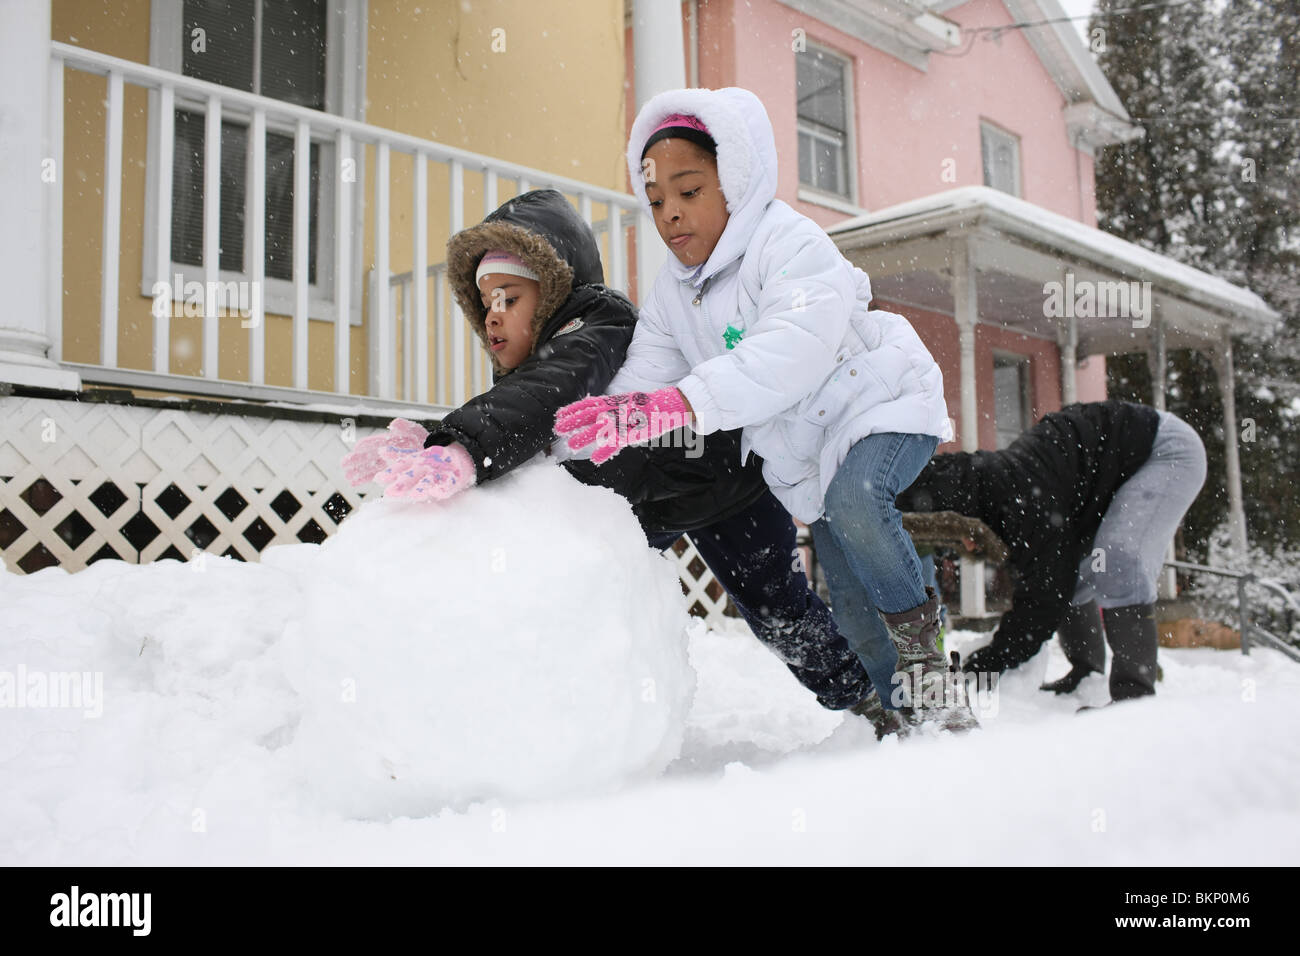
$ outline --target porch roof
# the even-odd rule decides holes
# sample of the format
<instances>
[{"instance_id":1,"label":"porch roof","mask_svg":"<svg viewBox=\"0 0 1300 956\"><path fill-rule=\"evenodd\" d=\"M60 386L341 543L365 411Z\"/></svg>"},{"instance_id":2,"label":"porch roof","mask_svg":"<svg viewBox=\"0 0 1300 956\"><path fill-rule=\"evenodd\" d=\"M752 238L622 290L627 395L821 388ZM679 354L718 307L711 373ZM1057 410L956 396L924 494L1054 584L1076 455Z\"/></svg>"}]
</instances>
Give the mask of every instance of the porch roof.
<instances>
[{"instance_id":1,"label":"porch roof","mask_svg":"<svg viewBox=\"0 0 1300 956\"><path fill-rule=\"evenodd\" d=\"M1219 341L1225 330L1235 334L1271 328L1281 317L1254 292L1107 233L987 186L968 186L934 194L840 222L827 230L843 252L869 272L878 295L952 314L951 278L954 247L966 242L977 277L980 322L992 321L1028 334L1056 338L1059 320L1045 315L1045 282L1063 281L1069 272L1075 280L1150 282L1155 315L1165 327L1168 347L1193 347ZM1129 351L1146 347L1149 330L1124 319L1100 318L1079 323L1080 352Z\"/></svg>"}]
</instances>

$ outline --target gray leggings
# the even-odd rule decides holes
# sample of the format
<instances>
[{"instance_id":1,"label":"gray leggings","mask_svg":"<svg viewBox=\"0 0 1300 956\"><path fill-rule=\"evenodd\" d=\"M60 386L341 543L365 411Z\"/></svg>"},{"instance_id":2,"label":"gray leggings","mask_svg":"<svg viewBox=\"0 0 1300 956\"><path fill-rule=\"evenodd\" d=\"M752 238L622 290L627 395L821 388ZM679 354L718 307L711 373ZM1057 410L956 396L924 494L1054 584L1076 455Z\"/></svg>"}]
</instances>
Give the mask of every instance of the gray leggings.
<instances>
[{"instance_id":1,"label":"gray leggings","mask_svg":"<svg viewBox=\"0 0 1300 956\"><path fill-rule=\"evenodd\" d=\"M1103 517L1091 551L1080 563L1078 584L1071 603L1079 606L1093 599L1100 608L1115 608L1156 602L1158 576L1181 519L1201 489L1207 472L1204 446L1193 428L1172 414L1159 411L1160 421L1149 459L1119 488Z\"/></svg>"}]
</instances>

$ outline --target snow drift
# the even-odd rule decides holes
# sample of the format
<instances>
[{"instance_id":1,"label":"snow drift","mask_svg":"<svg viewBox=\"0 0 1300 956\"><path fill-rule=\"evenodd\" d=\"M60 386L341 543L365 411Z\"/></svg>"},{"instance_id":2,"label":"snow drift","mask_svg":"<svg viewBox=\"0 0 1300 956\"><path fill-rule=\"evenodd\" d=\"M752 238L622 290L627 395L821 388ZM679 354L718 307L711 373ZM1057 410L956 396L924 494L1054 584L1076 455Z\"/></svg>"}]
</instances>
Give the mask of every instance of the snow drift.
<instances>
[{"instance_id":1,"label":"snow drift","mask_svg":"<svg viewBox=\"0 0 1300 956\"><path fill-rule=\"evenodd\" d=\"M532 799L608 789L658 773L678 755L694 684L684 634L687 619L674 566L649 548L626 503L609 491L581 486L561 469L539 463L445 503L372 500L360 507L325 544L272 547L256 565L208 555L188 564L167 560L141 566L103 560L74 575L52 568L25 577L0 572L0 859L13 860L41 847L45 860L167 858L178 833L224 834L229 847L268 846L281 816L304 811L369 819L430 814L480 799Z\"/></svg>"},{"instance_id":2,"label":"snow drift","mask_svg":"<svg viewBox=\"0 0 1300 956\"><path fill-rule=\"evenodd\" d=\"M0 865L403 864L862 864L908 867L988 865L1286 865L1300 849L1300 667L1275 651L1162 650L1158 697L1076 715L1078 705L1107 699L1106 680L1093 676L1068 698L1041 693L1037 685L1068 667L1055 641L999 684L999 705L975 733L876 743L865 720L825 710L743 626L689 629L689 656L700 687L683 719L692 673L683 660L681 599L671 565L644 547L624 504L603 492L574 486L558 469L529 469L444 505L368 502L323 546L272 547L258 565L208 558L188 564L99 562L81 573L0 574L0 674L101 673L103 688L63 706L0 706ZM946 644L966 654L989 636L951 631Z\"/></svg>"}]
</instances>

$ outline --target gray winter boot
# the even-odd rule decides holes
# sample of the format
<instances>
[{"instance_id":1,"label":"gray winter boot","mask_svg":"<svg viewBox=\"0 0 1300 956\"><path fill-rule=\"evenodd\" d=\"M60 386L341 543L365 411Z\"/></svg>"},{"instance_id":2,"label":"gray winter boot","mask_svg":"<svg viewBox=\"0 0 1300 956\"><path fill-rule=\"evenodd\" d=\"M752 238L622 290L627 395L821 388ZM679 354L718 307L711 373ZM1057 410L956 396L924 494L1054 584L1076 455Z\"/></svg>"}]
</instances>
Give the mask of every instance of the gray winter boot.
<instances>
[{"instance_id":1,"label":"gray winter boot","mask_svg":"<svg viewBox=\"0 0 1300 956\"><path fill-rule=\"evenodd\" d=\"M881 740L890 733L904 738L911 728L900 719L898 710L885 709L877 691L873 688L868 696L851 708L851 712L870 721L874 728L877 740Z\"/></svg>"},{"instance_id":2,"label":"gray winter boot","mask_svg":"<svg viewBox=\"0 0 1300 956\"><path fill-rule=\"evenodd\" d=\"M1064 677L1042 685L1040 689L1058 694L1073 693L1085 677L1092 673L1105 673L1105 644L1103 635L1101 614L1094 600L1082 605L1071 605L1057 630L1061 646L1072 668Z\"/></svg>"},{"instance_id":3,"label":"gray winter boot","mask_svg":"<svg viewBox=\"0 0 1300 956\"><path fill-rule=\"evenodd\" d=\"M895 684L901 683L903 695L902 719L917 724L934 720L944 730L965 731L978 727L978 722L965 697L965 686L958 673L954 674L936 642L940 627L938 596L932 588L926 587L927 602L908 611L881 616L899 654Z\"/></svg>"},{"instance_id":4,"label":"gray winter boot","mask_svg":"<svg viewBox=\"0 0 1300 956\"><path fill-rule=\"evenodd\" d=\"M1158 671L1157 660L1158 637L1153 603L1106 609L1103 613L1106 639L1112 651L1111 672L1109 682L1112 701L1118 701L1155 694L1155 683Z\"/></svg>"}]
</instances>

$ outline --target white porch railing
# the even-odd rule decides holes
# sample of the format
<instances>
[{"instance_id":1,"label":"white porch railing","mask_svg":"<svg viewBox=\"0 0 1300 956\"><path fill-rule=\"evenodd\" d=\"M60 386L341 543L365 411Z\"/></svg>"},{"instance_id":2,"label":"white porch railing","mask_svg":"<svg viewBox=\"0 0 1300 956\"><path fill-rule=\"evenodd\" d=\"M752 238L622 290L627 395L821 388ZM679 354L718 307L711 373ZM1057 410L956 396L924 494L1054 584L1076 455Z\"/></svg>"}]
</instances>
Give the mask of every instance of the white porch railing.
<instances>
[{"instance_id":1,"label":"white porch railing","mask_svg":"<svg viewBox=\"0 0 1300 956\"><path fill-rule=\"evenodd\" d=\"M544 185L568 195L599 237L608 285L626 291L632 271L628 242L634 234L638 259L659 248L653 227L632 196L325 113L56 42L51 44L50 112L57 159L64 151L65 71L72 70L106 77L98 358L93 363L67 364L88 381L236 397L312 403L339 401L351 405L453 407L487 387L490 368L446 286L445 269L430 252L430 180L445 181L445 200L431 204L448 236L478 220L465 212L477 199L485 215L509 197ZM126 368L119 361L124 91L130 85L148 90L150 123L146 209L139 212L146 250L139 317L152 321L148 368ZM172 261L174 119L177 108L204 116L202 265ZM292 279L287 282L265 276L268 131L293 138ZM247 125L244 272L228 272L219 268L222 119ZM187 270L205 289L198 374L179 374L173 366L171 315L150 310L149 277L166 282ZM333 324L332 389L308 387L310 321ZM267 313L287 315L291 326L288 381L267 379ZM233 340L230 325L222 329L213 291L232 281L248 283L250 313ZM309 282L310 149L319 150L317 283ZM364 390L354 393L349 382L351 328L360 323L367 332L368 373ZM398 234L389 205L394 184L410 182L410 225ZM236 346L247 353L247 375L239 379L219 378L218 356ZM61 356L63 287L50 297L49 334ZM48 250L56 282L62 278L62 235L54 234ZM361 264L362 239L366 228L372 230L372 266ZM410 253L394 273L394 245L409 241ZM364 184L367 160L372 166L372 196L367 209ZM63 222L60 190L54 222Z\"/></svg>"}]
</instances>

